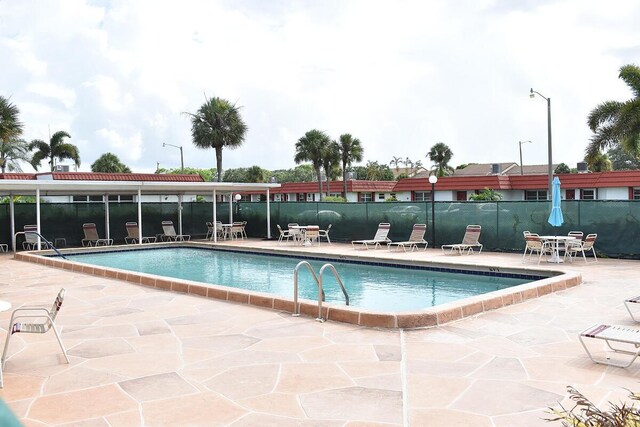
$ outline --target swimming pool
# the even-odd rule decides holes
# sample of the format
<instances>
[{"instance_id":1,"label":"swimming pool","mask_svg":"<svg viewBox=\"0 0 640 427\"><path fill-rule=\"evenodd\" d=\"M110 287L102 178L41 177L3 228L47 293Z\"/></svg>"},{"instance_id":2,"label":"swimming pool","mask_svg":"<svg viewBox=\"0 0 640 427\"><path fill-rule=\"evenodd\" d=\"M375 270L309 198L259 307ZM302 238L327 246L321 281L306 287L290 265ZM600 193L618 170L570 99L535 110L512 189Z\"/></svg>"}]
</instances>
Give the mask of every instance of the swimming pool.
<instances>
[{"instance_id":1,"label":"swimming pool","mask_svg":"<svg viewBox=\"0 0 640 427\"><path fill-rule=\"evenodd\" d=\"M352 306L371 310L392 312L414 311L508 288L544 278L533 274L503 274L486 271L474 272L414 265L400 267L371 262L309 259L316 274L322 265L329 262L335 266L347 290ZM292 298L293 294L293 271L299 261L308 257L257 254L245 252L187 247L162 248L75 254L66 255L70 261L151 274L231 287ZM309 272L301 268L299 276L299 286L300 298L317 300L317 288ZM323 281L326 299L328 303L344 304L344 297L332 274L325 274Z\"/></svg>"}]
</instances>

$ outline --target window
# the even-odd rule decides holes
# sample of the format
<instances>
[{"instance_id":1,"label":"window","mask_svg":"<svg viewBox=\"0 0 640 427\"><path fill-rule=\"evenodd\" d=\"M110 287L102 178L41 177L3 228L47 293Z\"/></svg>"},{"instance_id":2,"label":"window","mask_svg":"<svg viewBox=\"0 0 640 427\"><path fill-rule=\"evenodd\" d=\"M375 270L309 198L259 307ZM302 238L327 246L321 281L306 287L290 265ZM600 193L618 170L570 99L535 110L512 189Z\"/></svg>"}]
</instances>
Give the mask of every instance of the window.
<instances>
[{"instance_id":1,"label":"window","mask_svg":"<svg viewBox=\"0 0 640 427\"><path fill-rule=\"evenodd\" d=\"M581 191L581 199L586 200L595 200L595 190L593 189L584 189L582 190Z\"/></svg>"},{"instance_id":2,"label":"window","mask_svg":"<svg viewBox=\"0 0 640 427\"><path fill-rule=\"evenodd\" d=\"M640 200L640 188L634 188L633 191L633 200Z\"/></svg>"},{"instance_id":3,"label":"window","mask_svg":"<svg viewBox=\"0 0 640 427\"><path fill-rule=\"evenodd\" d=\"M383 193L378 193L378 200L385 200L385 194Z\"/></svg>"},{"instance_id":4,"label":"window","mask_svg":"<svg viewBox=\"0 0 640 427\"><path fill-rule=\"evenodd\" d=\"M303 193L299 193L298 196L297 201L305 201L305 194Z\"/></svg>"},{"instance_id":5,"label":"window","mask_svg":"<svg viewBox=\"0 0 640 427\"><path fill-rule=\"evenodd\" d=\"M360 193L360 201L363 202L372 202L373 200L373 193L367 192L369 193Z\"/></svg>"},{"instance_id":6,"label":"window","mask_svg":"<svg viewBox=\"0 0 640 427\"><path fill-rule=\"evenodd\" d=\"M282 200L282 194L274 194L274 201L277 202L281 202Z\"/></svg>"},{"instance_id":7,"label":"window","mask_svg":"<svg viewBox=\"0 0 640 427\"><path fill-rule=\"evenodd\" d=\"M314 193L307 193L306 198L306 200L310 202L313 201L314 201Z\"/></svg>"},{"instance_id":8,"label":"window","mask_svg":"<svg viewBox=\"0 0 640 427\"><path fill-rule=\"evenodd\" d=\"M73 196L72 200L74 201L72 202L103 202L103 196L101 195L98 196L94 195L89 196L85 195L82 195L78 196Z\"/></svg>"},{"instance_id":9,"label":"window","mask_svg":"<svg viewBox=\"0 0 640 427\"><path fill-rule=\"evenodd\" d=\"M525 193L525 200L547 200L547 190L526 190Z\"/></svg>"},{"instance_id":10,"label":"window","mask_svg":"<svg viewBox=\"0 0 640 427\"><path fill-rule=\"evenodd\" d=\"M429 191L418 191L414 192L414 201L431 201L431 192Z\"/></svg>"},{"instance_id":11,"label":"window","mask_svg":"<svg viewBox=\"0 0 640 427\"><path fill-rule=\"evenodd\" d=\"M330 197L342 197L342 193L330 193Z\"/></svg>"},{"instance_id":12,"label":"window","mask_svg":"<svg viewBox=\"0 0 640 427\"><path fill-rule=\"evenodd\" d=\"M103 202L103 196L97 196L93 195L95 196L89 196L89 201L92 202Z\"/></svg>"}]
</instances>

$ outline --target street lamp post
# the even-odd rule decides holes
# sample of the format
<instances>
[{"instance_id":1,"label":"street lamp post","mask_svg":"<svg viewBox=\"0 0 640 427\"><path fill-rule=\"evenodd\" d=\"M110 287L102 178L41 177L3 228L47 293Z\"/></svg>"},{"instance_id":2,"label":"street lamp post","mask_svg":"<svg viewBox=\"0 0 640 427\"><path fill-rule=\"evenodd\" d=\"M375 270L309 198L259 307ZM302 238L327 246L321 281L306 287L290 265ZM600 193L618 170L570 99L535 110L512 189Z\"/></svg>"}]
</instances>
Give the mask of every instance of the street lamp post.
<instances>
[{"instance_id":1,"label":"street lamp post","mask_svg":"<svg viewBox=\"0 0 640 427\"><path fill-rule=\"evenodd\" d=\"M183 147L167 143L163 143L163 147L168 146L169 146L181 149L180 150L181 162L181 172L184 172L184 168L183 151Z\"/></svg>"},{"instance_id":2,"label":"street lamp post","mask_svg":"<svg viewBox=\"0 0 640 427\"><path fill-rule=\"evenodd\" d=\"M542 98L547 101L548 112L547 116L548 120L548 189L547 198L550 199L552 192L553 167L552 158L552 144L551 121L551 99L544 96L531 88L530 91L530 97L534 98L536 94Z\"/></svg>"},{"instance_id":3,"label":"street lamp post","mask_svg":"<svg viewBox=\"0 0 640 427\"><path fill-rule=\"evenodd\" d=\"M533 141L528 140L526 141L519 141L520 162L520 167L521 175L523 175L523 168L522 151L522 144L525 143L530 143Z\"/></svg>"},{"instance_id":4,"label":"street lamp post","mask_svg":"<svg viewBox=\"0 0 640 427\"><path fill-rule=\"evenodd\" d=\"M431 184L432 189L431 192L431 200L432 214L431 221L432 219L431 230L432 230L431 237L432 245L435 249L435 185L439 179L434 175L430 175L428 179Z\"/></svg>"}]
</instances>

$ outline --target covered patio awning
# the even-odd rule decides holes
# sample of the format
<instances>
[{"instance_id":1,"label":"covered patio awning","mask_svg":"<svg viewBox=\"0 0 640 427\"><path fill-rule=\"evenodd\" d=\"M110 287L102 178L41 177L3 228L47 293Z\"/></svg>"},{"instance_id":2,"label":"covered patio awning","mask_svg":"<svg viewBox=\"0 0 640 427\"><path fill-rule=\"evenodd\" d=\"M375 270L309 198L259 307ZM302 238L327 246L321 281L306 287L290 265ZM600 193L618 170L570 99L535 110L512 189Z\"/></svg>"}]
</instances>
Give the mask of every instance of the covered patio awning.
<instances>
[{"instance_id":1,"label":"covered patio awning","mask_svg":"<svg viewBox=\"0 0 640 427\"><path fill-rule=\"evenodd\" d=\"M182 235L182 198L185 194L192 195L213 195L213 204L212 218L216 219L216 194L228 194L248 192L265 192L267 204L267 237L271 238L270 227L269 189L280 187L278 183L240 183L218 182L182 182L116 181L83 181L38 179L36 180L0 180L0 196L10 196L20 195L36 197L36 218L38 233L40 233L40 197L47 196L78 195L138 195L138 220L140 235L142 232L141 195L178 195L180 207L179 212L179 228ZM11 233L13 242L13 249L15 252L15 224L13 200L11 196L10 199ZM108 239L109 237L109 221L108 198L105 198L105 220ZM232 210L230 210L230 222L232 222ZM229 196L229 203L233 202L233 198ZM214 232L214 242L217 239Z\"/></svg>"}]
</instances>

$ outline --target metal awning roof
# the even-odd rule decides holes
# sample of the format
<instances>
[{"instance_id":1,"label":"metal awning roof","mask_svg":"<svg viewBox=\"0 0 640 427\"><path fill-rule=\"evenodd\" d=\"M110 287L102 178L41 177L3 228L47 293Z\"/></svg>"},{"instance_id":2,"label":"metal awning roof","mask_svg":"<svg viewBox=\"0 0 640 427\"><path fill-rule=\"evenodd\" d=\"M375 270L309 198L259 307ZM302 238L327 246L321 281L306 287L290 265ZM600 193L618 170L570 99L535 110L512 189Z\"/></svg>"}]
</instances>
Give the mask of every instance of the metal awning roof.
<instances>
[{"instance_id":1,"label":"metal awning roof","mask_svg":"<svg viewBox=\"0 0 640 427\"><path fill-rule=\"evenodd\" d=\"M41 196L72 195L137 194L140 189L141 194L180 195L211 195L214 190L218 193L236 193L261 191L265 192L269 189L281 187L279 183L240 183L218 182L159 182L137 181L65 181L43 180L0 180L0 195L35 195L38 188Z\"/></svg>"}]
</instances>

